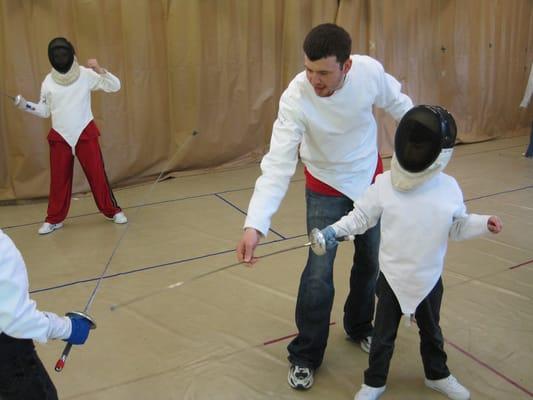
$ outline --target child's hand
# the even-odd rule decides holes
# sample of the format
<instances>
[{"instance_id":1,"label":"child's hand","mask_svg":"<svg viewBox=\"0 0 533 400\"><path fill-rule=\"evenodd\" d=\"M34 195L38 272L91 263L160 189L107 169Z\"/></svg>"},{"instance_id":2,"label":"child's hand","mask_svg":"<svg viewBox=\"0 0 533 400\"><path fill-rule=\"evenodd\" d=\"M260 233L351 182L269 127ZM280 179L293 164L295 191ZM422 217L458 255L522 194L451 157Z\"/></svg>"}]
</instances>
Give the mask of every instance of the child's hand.
<instances>
[{"instance_id":1,"label":"child's hand","mask_svg":"<svg viewBox=\"0 0 533 400\"><path fill-rule=\"evenodd\" d=\"M491 216L488 220L487 225L488 230L493 233L498 233L502 230L503 226L502 222L499 217L495 216Z\"/></svg>"},{"instance_id":2,"label":"child's hand","mask_svg":"<svg viewBox=\"0 0 533 400\"><path fill-rule=\"evenodd\" d=\"M92 69L99 74L103 74L105 71L103 68L102 69L98 63L97 59L88 59L87 64L88 67Z\"/></svg>"},{"instance_id":3,"label":"child's hand","mask_svg":"<svg viewBox=\"0 0 533 400\"><path fill-rule=\"evenodd\" d=\"M27 102L25 98L21 95L19 94L15 96L15 97L13 100L13 104L18 108L22 110L23 110L26 108Z\"/></svg>"},{"instance_id":4,"label":"child's hand","mask_svg":"<svg viewBox=\"0 0 533 400\"><path fill-rule=\"evenodd\" d=\"M321 230L322 236L323 235L325 240L326 250L330 250L335 248L338 244L338 242L336 238L336 233L333 227L329 226L327 226L327 227Z\"/></svg>"}]
</instances>

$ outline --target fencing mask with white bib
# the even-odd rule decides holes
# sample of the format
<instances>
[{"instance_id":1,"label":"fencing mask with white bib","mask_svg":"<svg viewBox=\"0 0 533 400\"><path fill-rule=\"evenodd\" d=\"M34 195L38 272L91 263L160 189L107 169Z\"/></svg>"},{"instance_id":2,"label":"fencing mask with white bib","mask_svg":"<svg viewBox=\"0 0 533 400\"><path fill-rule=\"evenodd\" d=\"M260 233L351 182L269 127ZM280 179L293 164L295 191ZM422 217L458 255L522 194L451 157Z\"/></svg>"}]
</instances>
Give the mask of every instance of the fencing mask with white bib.
<instances>
[{"instance_id":1,"label":"fencing mask with white bib","mask_svg":"<svg viewBox=\"0 0 533 400\"><path fill-rule=\"evenodd\" d=\"M56 83L63 85L69 85L78 79L80 72L79 67L75 55L75 50L72 44L66 39L62 37L58 37L51 40L48 46L48 58L53 68L52 71L52 77Z\"/></svg>"},{"instance_id":2,"label":"fencing mask with white bib","mask_svg":"<svg viewBox=\"0 0 533 400\"><path fill-rule=\"evenodd\" d=\"M407 191L417 187L444 169L448 163L452 155L456 137L456 125L453 117L446 109L436 106L420 105L413 108L406 113L401 120L396 131L394 147L395 151L391 163L391 177L393 186L400 191Z\"/></svg>"}]
</instances>

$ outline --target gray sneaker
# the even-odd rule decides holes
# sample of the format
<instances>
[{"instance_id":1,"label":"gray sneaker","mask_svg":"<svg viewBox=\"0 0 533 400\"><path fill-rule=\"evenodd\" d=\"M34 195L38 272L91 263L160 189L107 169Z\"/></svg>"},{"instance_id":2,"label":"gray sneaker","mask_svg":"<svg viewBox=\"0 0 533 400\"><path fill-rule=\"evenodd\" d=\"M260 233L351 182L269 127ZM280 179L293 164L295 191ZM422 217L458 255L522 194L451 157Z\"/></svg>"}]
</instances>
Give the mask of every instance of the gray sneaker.
<instances>
[{"instance_id":1,"label":"gray sneaker","mask_svg":"<svg viewBox=\"0 0 533 400\"><path fill-rule=\"evenodd\" d=\"M298 390L305 390L310 389L314 382L313 374L314 376L314 369L306 367L302 367L292 364L291 364L288 375L288 382L291 387Z\"/></svg>"}]
</instances>

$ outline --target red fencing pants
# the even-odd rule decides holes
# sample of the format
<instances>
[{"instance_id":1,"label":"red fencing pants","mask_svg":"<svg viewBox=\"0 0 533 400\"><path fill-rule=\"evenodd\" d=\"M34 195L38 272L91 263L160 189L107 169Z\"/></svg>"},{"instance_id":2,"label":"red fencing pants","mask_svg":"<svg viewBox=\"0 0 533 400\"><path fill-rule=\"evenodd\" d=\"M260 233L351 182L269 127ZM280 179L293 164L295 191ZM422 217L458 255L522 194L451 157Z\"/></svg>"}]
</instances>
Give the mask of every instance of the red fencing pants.
<instances>
[{"instance_id":1,"label":"red fencing pants","mask_svg":"<svg viewBox=\"0 0 533 400\"><path fill-rule=\"evenodd\" d=\"M100 147L98 141L99 132L94 121L91 121L83 131L75 147L75 152L89 183L94 199L99 210L107 217L111 218L121 210L117 203L109 184L105 171ZM57 132L51 129L48 136L48 140L50 148L50 161L51 177L49 198L46 222L53 224L61 222L66 218L70 205L72 189L74 158L71 147Z\"/></svg>"}]
</instances>

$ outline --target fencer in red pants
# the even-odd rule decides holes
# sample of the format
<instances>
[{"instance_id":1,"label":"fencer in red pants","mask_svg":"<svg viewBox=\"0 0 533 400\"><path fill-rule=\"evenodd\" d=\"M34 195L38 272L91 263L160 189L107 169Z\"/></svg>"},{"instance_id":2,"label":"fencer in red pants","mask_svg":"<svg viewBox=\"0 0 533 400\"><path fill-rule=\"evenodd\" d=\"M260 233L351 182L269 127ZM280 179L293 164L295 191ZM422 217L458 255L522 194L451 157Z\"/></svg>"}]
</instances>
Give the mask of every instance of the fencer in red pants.
<instances>
[{"instance_id":1,"label":"fencer in red pants","mask_svg":"<svg viewBox=\"0 0 533 400\"><path fill-rule=\"evenodd\" d=\"M91 108L91 91L100 90L107 92L117 92L120 88L120 82L118 78L106 70L100 67L96 59L88 59L88 69L77 63L74 47L64 38L54 38L48 46L48 54L52 69L42 83L39 103L28 102L20 95L16 96L15 105L19 108L34 115L45 118L52 117L52 128L49 134L51 180L47 216L44 223L39 230L39 234L46 234L62 227L69 210L72 191L74 156L78 158L90 185L92 193L99 210L109 219L119 224L126 223L127 219L115 200L106 175L100 147L98 141L99 131L93 119Z\"/></svg>"},{"instance_id":2,"label":"fencer in red pants","mask_svg":"<svg viewBox=\"0 0 533 400\"><path fill-rule=\"evenodd\" d=\"M86 176L98 208L105 216L111 219L121 211L110 188L104 168L103 160L98 140L99 132L95 122L91 121L83 131L75 147L75 153ZM69 209L72 187L74 157L71 149L67 142L55 131L51 129L48 135L50 150L51 179L49 201L46 222L53 224L61 223L66 217Z\"/></svg>"}]
</instances>

